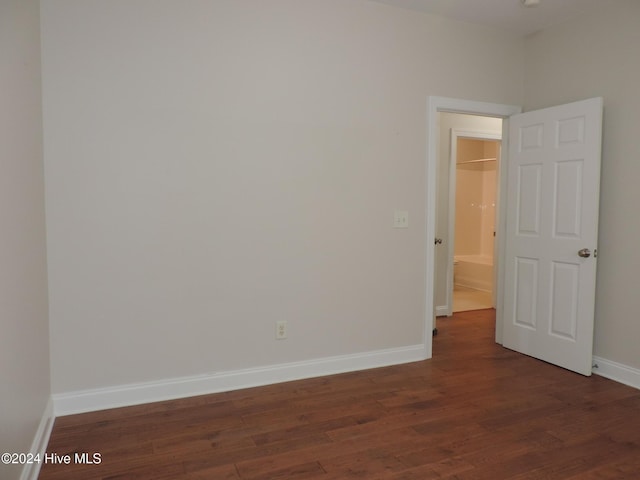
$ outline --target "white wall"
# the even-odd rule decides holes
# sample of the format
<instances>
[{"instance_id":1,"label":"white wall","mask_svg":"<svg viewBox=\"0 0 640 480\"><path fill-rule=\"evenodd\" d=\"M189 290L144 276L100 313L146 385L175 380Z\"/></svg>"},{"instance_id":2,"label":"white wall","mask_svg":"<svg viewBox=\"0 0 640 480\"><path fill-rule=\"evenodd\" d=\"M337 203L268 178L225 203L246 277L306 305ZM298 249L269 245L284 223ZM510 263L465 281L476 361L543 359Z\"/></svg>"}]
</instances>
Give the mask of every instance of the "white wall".
<instances>
[{"instance_id":1,"label":"white wall","mask_svg":"<svg viewBox=\"0 0 640 480\"><path fill-rule=\"evenodd\" d=\"M45 153L53 387L57 393L421 344L425 317L425 217L426 104L429 94L514 104L522 103L522 41L508 34L362 0L188 0L45 0L42 4ZM392 229L393 209L409 210L409 229ZM275 321L289 321L289 339L275 341Z\"/></svg>"},{"instance_id":2,"label":"white wall","mask_svg":"<svg viewBox=\"0 0 640 480\"><path fill-rule=\"evenodd\" d=\"M436 237L443 238L443 244L436 249L434 301L438 314L446 314L447 306L447 277L448 249L452 241L449 237L449 196L451 141L451 129L489 133L502 133L502 119L442 112L438 114L439 129L438 160L437 168L438 172L437 210L436 221ZM522 103L515 101L516 105Z\"/></svg>"},{"instance_id":3,"label":"white wall","mask_svg":"<svg viewBox=\"0 0 640 480\"><path fill-rule=\"evenodd\" d=\"M40 62L39 5L38 0L5 0L0 3L0 265L0 452L29 452L50 395L49 339L47 305L43 168L42 157L41 71ZM0 477L7 480L19 477L21 465L7 466L0 464Z\"/></svg>"},{"instance_id":4,"label":"white wall","mask_svg":"<svg viewBox=\"0 0 640 480\"><path fill-rule=\"evenodd\" d=\"M618 0L605 3L603 11L534 35L526 40L526 109L530 110L590 97L603 96L605 105L602 166L594 355L640 369L638 342L640 335L640 323L637 319L640 308L637 292L638 278L640 270L640 252L637 247L640 234L637 210L640 203L640 145L638 138L640 103L640 56L637 51L640 41L640 3L635 0Z\"/></svg>"}]
</instances>

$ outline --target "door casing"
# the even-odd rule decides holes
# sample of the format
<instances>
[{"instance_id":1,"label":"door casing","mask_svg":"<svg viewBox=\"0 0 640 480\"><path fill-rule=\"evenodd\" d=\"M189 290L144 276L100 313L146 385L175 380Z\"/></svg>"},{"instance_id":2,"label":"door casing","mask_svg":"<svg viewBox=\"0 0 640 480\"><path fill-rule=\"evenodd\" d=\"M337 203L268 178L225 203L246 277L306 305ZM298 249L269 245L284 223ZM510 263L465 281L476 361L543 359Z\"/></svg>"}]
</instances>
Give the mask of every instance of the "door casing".
<instances>
[{"instance_id":1,"label":"door casing","mask_svg":"<svg viewBox=\"0 0 640 480\"><path fill-rule=\"evenodd\" d=\"M436 96L429 96L427 111L426 205L426 272L425 285L426 289L424 341L424 359L432 358L432 332L435 326L434 284L435 266L435 226L436 210L438 119L438 112L445 112L467 114L503 118L502 147L502 167L499 174L499 192L505 192L508 166L507 152L508 148L508 117L522 112L522 106L490 103ZM504 238L504 232L506 216L506 208L498 198L498 243L497 250L500 258L504 258L504 242L500 242L500 238ZM497 293L497 306L501 305L503 301L503 285L504 279L503 270L500 266L498 270ZM502 343L502 310L498 308L496 322L496 342Z\"/></svg>"},{"instance_id":2,"label":"door casing","mask_svg":"<svg viewBox=\"0 0 640 480\"><path fill-rule=\"evenodd\" d=\"M448 226L446 247L447 257L447 263L446 280L447 284L446 297L446 315L451 316L453 312L453 300L454 280L453 276L454 264L455 229L456 209L457 175L457 139L491 140L496 141L501 144L502 140L502 132L495 132L454 128L451 132L449 164L449 186L448 209ZM494 287L497 284L497 269L494 267L493 279ZM492 299L493 305L497 305L495 293L497 289L493 287ZM497 173L499 178L501 165L499 161L497 167ZM499 193L498 185L496 185L496 200L497 200ZM497 258L497 249L493 248L493 256ZM498 261L494 261L494 266L498 265ZM499 203L496 201L496 205L499 209Z\"/></svg>"}]
</instances>

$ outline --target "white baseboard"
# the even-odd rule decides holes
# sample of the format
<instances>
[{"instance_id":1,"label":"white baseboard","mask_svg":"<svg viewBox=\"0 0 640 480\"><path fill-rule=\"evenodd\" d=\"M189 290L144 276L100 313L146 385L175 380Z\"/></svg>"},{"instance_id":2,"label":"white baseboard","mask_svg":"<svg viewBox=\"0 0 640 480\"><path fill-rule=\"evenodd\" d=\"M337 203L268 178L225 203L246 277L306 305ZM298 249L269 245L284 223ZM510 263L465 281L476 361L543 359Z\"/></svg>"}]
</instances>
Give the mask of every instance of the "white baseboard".
<instances>
[{"instance_id":1,"label":"white baseboard","mask_svg":"<svg viewBox=\"0 0 640 480\"><path fill-rule=\"evenodd\" d=\"M604 377L630 386L635 388L640 389L640 369L633 368L613 361L593 356L593 362L594 366L592 370L593 373Z\"/></svg>"},{"instance_id":2,"label":"white baseboard","mask_svg":"<svg viewBox=\"0 0 640 480\"><path fill-rule=\"evenodd\" d=\"M52 398L50 397L43 414L32 443L29 453L38 454L40 458L43 458L47 447L55 419L54 412L54 404ZM20 480L37 480L40 471L41 463L33 463L31 464L25 464L20 477Z\"/></svg>"},{"instance_id":3,"label":"white baseboard","mask_svg":"<svg viewBox=\"0 0 640 480\"><path fill-rule=\"evenodd\" d=\"M55 416L60 416L187 397L233 390L321 376L368 369L423 360L426 358L424 344L405 347L317 359L313 360L186 377L176 378L155 382L150 382L71 392L53 395Z\"/></svg>"},{"instance_id":4,"label":"white baseboard","mask_svg":"<svg viewBox=\"0 0 640 480\"><path fill-rule=\"evenodd\" d=\"M449 314L448 308L445 304L445 306L436 306L435 309L435 314L437 317L442 316L448 316Z\"/></svg>"}]
</instances>

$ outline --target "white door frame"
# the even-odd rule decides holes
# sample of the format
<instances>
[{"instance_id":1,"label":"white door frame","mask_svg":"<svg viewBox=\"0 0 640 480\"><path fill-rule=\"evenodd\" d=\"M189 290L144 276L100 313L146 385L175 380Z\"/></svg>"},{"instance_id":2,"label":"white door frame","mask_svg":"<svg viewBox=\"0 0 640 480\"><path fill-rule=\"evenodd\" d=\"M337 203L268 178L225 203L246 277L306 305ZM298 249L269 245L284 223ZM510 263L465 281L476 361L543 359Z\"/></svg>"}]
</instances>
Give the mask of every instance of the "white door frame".
<instances>
[{"instance_id":1,"label":"white door frame","mask_svg":"<svg viewBox=\"0 0 640 480\"><path fill-rule=\"evenodd\" d=\"M456 128L452 128L451 132L449 164L449 186L448 209L448 226L446 247L447 259L446 279L447 283L446 298L446 315L451 316L453 312L454 268L454 257L456 213L457 169L457 144L459 138L479 140L491 140L501 143L502 139L502 132L496 132ZM492 293L492 301L494 306L497 305L496 295L497 273L497 245L495 245L493 251L494 260L493 279L494 287ZM496 184L496 207L499 208L498 198L499 192L499 184ZM500 174L501 162L497 162L497 171L498 179Z\"/></svg>"},{"instance_id":2,"label":"white door frame","mask_svg":"<svg viewBox=\"0 0 640 480\"><path fill-rule=\"evenodd\" d=\"M480 115L490 117L497 117L505 119L503 123L502 154L502 163L504 167L500 170L499 191L506 192L507 166L508 124L507 117L521 112L523 107L511 105L481 102L444 97L429 96L427 106L427 144L426 177L426 271L425 285L426 289L424 343L424 359L432 358L432 333L434 326L435 311L434 300L435 247L436 189L438 126L438 112L445 112ZM499 208L498 217L498 239L503 238L505 218L505 208ZM502 306L503 278L501 267L498 273L497 296L497 306ZM497 308L496 339L498 343L502 343L502 324L501 309ZM499 241L498 250L500 259L504 256L504 244Z\"/></svg>"}]
</instances>

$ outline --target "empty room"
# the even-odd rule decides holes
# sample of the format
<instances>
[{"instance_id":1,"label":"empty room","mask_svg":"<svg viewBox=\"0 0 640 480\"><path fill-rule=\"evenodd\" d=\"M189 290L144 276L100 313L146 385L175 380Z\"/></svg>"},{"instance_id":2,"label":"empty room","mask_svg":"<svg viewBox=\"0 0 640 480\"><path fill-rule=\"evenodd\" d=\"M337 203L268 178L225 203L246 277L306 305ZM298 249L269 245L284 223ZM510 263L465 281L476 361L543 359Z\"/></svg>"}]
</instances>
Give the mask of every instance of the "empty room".
<instances>
[{"instance_id":1,"label":"empty room","mask_svg":"<svg viewBox=\"0 0 640 480\"><path fill-rule=\"evenodd\" d=\"M640 299L635 293L639 268L640 147L637 140L640 106L640 2L633 0L83 0L0 0L0 381L0 478L9 480L62 479L331 479L638 478L640 474ZM461 278L458 260L479 257L492 289L481 308L453 312L450 292ZM454 249L465 234L454 228L455 211L464 204L470 215L482 213L482 254ZM491 171L492 197L474 196L454 176ZM460 166L453 152L468 138L494 142Z\"/></svg>"}]
</instances>

